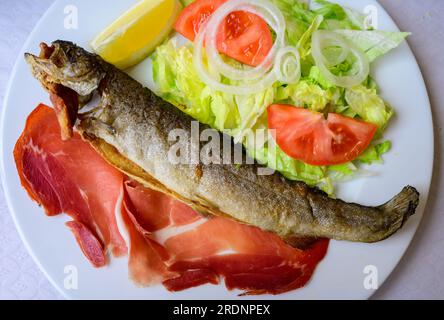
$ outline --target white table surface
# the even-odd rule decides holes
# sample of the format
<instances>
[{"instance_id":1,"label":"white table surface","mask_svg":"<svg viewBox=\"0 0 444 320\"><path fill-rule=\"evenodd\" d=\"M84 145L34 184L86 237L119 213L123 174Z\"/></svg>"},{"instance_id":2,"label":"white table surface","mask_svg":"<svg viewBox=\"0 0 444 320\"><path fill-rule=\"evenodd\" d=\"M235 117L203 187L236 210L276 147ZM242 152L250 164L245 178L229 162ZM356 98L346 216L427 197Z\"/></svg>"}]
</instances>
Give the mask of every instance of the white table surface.
<instances>
[{"instance_id":1,"label":"white table surface","mask_svg":"<svg viewBox=\"0 0 444 320\"><path fill-rule=\"evenodd\" d=\"M389 278L373 297L373 299L444 299L444 239L444 198L442 194L444 174L442 163L443 138L442 133L442 126L444 122L444 87L441 82L444 77L444 30L441 20L444 13L444 0L381 0L380 1L402 30L407 30L412 32L409 42L417 58L423 73L430 96L432 105L435 129L435 161L434 176L429 199L424 217L417 233L405 256ZM21 241L14 225L0 186L0 299L62 299L61 295L51 285L28 254ZM21 48L29 33L53 0L0 0L0 109L2 106L5 90L13 65Z\"/></svg>"}]
</instances>

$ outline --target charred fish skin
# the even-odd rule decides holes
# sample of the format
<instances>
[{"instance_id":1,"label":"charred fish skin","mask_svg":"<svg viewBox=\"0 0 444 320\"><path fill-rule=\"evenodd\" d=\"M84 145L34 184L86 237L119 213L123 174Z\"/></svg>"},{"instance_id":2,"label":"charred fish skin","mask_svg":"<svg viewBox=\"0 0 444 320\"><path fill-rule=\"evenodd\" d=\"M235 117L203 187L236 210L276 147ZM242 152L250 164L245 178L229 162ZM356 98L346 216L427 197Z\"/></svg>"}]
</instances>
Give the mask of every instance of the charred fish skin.
<instances>
[{"instance_id":1,"label":"charred fish skin","mask_svg":"<svg viewBox=\"0 0 444 320\"><path fill-rule=\"evenodd\" d=\"M193 119L156 95L123 72L94 55L68 41L54 41L51 56L42 58L27 53L25 56L33 74L46 88L49 83L57 83L73 90L84 97L98 90L102 101L93 111L80 115L77 129L109 162L136 179L152 187L170 194L203 212L223 215L277 234L284 239L299 237L327 238L361 242L376 242L395 234L415 211L419 200L419 194L415 188L408 186L386 204L374 208L330 198L324 193L301 182L287 180L278 173L271 175L257 175L258 165L213 164L173 164L168 157L168 150L178 142L167 138L172 130L182 129L189 133ZM184 140L184 151L193 149L192 140ZM207 126L201 125L199 130L206 130ZM219 157L224 157L223 151Z\"/></svg>"}]
</instances>

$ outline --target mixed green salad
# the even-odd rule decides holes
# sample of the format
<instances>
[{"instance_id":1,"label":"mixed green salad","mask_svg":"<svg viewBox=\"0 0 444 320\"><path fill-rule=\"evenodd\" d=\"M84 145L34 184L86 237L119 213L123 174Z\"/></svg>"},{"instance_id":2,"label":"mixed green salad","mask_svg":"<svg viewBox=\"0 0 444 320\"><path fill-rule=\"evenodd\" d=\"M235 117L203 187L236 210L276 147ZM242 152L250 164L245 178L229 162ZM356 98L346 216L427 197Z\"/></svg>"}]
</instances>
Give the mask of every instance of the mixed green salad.
<instances>
[{"instance_id":1,"label":"mixed green salad","mask_svg":"<svg viewBox=\"0 0 444 320\"><path fill-rule=\"evenodd\" d=\"M285 42L289 45L296 47L300 56L300 78L295 83L282 83L278 81L258 92L247 94L228 93L213 88L202 80L193 63L194 43L189 41L184 45L175 37L170 38L157 48L152 56L153 64L153 76L159 95L197 120L234 137L237 142L243 143L249 155L259 162L278 171L290 179L302 181L312 186L317 186L328 193L333 195L335 182L355 176L358 172L361 164L382 163L382 155L390 150L392 144L383 138L384 131L395 111L380 97L377 84L369 75L359 84L351 86L339 86L331 82L317 65L312 51L312 35L319 30L333 31L352 43L365 53L370 63L399 45L409 34L404 32L387 32L366 28L365 16L357 12L328 1L318 0L309 8L305 2L297 0L270 0L282 13L285 19ZM331 112L377 125L377 131L367 149L354 160L346 163L330 165L311 165L288 155L271 139L266 139L262 144L254 143L247 132L267 128L267 107L273 104L282 104L291 105L326 114ZM346 75L354 70L359 61L351 55L338 64L328 66L331 73L337 76ZM250 84L249 80L234 80L221 76L221 82L228 85ZM223 61L243 69L242 64L235 60L225 57ZM323 53L330 56L335 60L336 50L332 49ZM184 0L185 7L194 1ZM274 148L274 152L269 152L269 148ZM206 67L211 71L211 64ZM277 35L272 32L274 39Z\"/></svg>"}]
</instances>

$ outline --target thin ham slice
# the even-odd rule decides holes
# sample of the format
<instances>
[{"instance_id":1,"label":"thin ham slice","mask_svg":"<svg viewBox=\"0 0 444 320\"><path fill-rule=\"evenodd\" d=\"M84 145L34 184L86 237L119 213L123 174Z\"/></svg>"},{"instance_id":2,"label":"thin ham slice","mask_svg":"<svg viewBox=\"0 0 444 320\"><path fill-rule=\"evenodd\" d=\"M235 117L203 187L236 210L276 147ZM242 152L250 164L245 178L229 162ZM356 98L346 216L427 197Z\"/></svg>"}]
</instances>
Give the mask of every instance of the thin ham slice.
<instances>
[{"instance_id":1,"label":"thin ham slice","mask_svg":"<svg viewBox=\"0 0 444 320\"><path fill-rule=\"evenodd\" d=\"M128 238L129 255L128 260L129 272L129 276L138 286L147 286L160 283L166 278L170 278L176 274L169 271L165 263L169 256L165 249L154 241L151 240L151 235L143 229L135 220L128 206L131 205L128 201L123 201L120 213ZM150 199L148 199L147 205L150 206ZM131 210L135 210L132 206Z\"/></svg>"},{"instance_id":2,"label":"thin ham slice","mask_svg":"<svg viewBox=\"0 0 444 320\"><path fill-rule=\"evenodd\" d=\"M223 280L228 289L240 289L246 294L277 294L302 287L309 281L316 266L326 253L329 241L321 238L305 250L296 249L283 242L277 235L221 217L203 217L190 207L164 194L144 187L126 177L107 163L75 132L70 140L62 141L55 111L45 105L39 105L28 118L25 129L15 146L14 155L21 182L31 198L43 206L48 216L65 212L74 220L67 223L85 255L96 268L107 264L106 251L111 250L116 257L128 253L128 265L130 278L138 285L145 286L161 283L170 291L177 291L205 284L218 284Z\"/></svg>"},{"instance_id":3,"label":"thin ham slice","mask_svg":"<svg viewBox=\"0 0 444 320\"><path fill-rule=\"evenodd\" d=\"M205 218L186 205L164 194L148 189L133 181L126 181L123 207L144 240L160 256L170 273L163 283L169 291L177 291L207 283L217 284L223 278L228 289L241 289L246 294L262 294L266 293L277 294L302 287L308 282L317 264L325 255L328 245L328 240L324 239L319 240L306 250L301 250L291 247L281 240L277 235L221 217ZM130 261L129 267L133 274L138 272L133 268ZM163 245L156 248L152 246L152 242ZM145 272L144 277L150 277Z\"/></svg>"},{"instance_id":4,"label":"thin ham slice","mask_svg":"<svg viewBox=\"0 0 444 320\"><path fill-rule=\"evenodd\" d=\"M80 246L82 251L94 267L101 267L106 265L106 257L101 243L93 233L85 225L78 221L70 221L65 224L71 230Z\"/></svg>"},{"instance_id":5,"label":"thin ham slice","mask_svg":"<svg viewBox=\"0 0 444 320\"><path fill-rule=\"evenodd\" d=\"M41 104L28 117L24 131L15 145L14 156L21 182L31 198L43 206L47 215L56 215L63 212L71 216L74 221L90 232L74 232L81 247L85 249L84 243L90 243L92 235L102 244L104 250L111 250L116 257L126 254L127 250L126 245L118 230L114 213L115 206L120 193L123 180L123 175L104 161L90 145L85 143L76 132L70 140L61 141L59 124L53 109ZM97 260L90 258L96 256L96 251L85 254L91 261L93 265L97 266Z\"/></svg>"}]
</instances>

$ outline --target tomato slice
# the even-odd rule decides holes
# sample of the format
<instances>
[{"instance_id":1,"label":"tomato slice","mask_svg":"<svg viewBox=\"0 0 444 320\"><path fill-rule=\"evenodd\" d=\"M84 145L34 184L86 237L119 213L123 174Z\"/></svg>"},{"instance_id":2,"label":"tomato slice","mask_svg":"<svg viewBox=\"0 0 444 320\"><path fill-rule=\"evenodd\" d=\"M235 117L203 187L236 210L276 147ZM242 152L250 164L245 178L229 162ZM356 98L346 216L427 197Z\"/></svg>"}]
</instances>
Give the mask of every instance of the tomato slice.
<instances>
[{"instance_id":1,"label":"tomato slice","mask_svg":"<svg viewBox=\"0 0 444 320\"><path fill-rule=\"evenodd\" d=\"M199 31L201 26L213 13L217 8L228 0L197 0L192 3L183 9L183 10L176 21L174 27L174 29L188 39L194 41L195 37Z\"/></svg>"},{"instance_id":2,"label":"tomato slice","mask_svg":"<svg viewBox=\"0 0 444 320\"><path fill-rule=\"evenodd\" d=\"M232 58L245 64L252 66L256 66L263 62L273 45L273 41L271 33L266 22L257 15L240 11L236 11L228 15L218 31L217 40L218 51Z\"/></svg>"},{"instance_id":3,"label":"tomato slice","mask_svg":"<svg viewBox=\"0 0 444 320\"><path fill-rule=\"evenodd\" d=\"M357 120L333 113L329 113L327 119L320 113L288 105L272 105L267 108L268 116L268 124L270 129L273 129L272 134L278 145L285 153L291 157L312 165L332 165L344 163L354 160L365 151L371 142L377 130L377 126L373 124Z\"/></svg>"},{"instance_id":4,"label":"tomato slice","mask_svg":"<svg viewBox=\"0 0 444 320\"><path fill-rule=\"evenodd\" d=\"M256 15L251 13L240 11L235 11L228 15L218 30L217 41L217 47L220 52L238 61L251 66L257 66L264 60L273 45L272 35L267 24L263 19ZM215 10L227 0L197 0L188 6L182 11L175 24L174 29L188 39L193 41L203 23L208 19Z\"/></svg>"}]
</instances>

